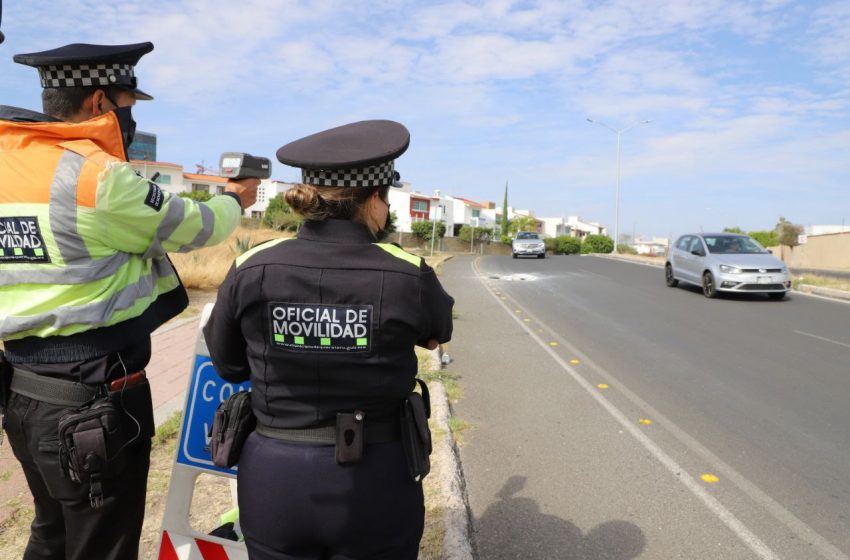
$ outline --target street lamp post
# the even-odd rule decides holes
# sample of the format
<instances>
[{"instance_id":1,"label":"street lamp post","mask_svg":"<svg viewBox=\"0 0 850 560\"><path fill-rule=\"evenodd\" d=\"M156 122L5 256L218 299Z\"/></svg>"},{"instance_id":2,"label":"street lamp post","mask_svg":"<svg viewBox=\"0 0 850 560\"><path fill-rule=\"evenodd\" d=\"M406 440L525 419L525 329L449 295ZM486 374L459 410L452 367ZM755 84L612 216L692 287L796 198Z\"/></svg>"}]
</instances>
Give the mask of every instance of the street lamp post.
<instances>
[{"instance_id":1,"label":"street lamp post","mask_svg":"<svg viewBox=\"0 0 850 560\"><path fill-rule=\"evenodd\" d=\"M616 253L617 249L619 233L619 210L620 176L620 157L621 135L624 132L637 125L650 123L652 121L648 120L634 122L623 128L619 129L615 129L603 123L590 118L585 119L592 124L597 124L617 134L616 178L615 218L614 240L612 253Z\"/></svg>"},{"instance_id":2,"label":"street lamp post","mask_svg":"<svg viewBox=\"0 0 850 560\"><path fill-rule=\"evenodd\" d=\"M437 199L437 205L434 210L434 217L432 223L432 233L431 240L430 257L433 257L434 245L435 238L436 234L436 225L439 211L440 207L439 203L440 191L435 189L435 195Z\"/></svg>"}]
</instances>

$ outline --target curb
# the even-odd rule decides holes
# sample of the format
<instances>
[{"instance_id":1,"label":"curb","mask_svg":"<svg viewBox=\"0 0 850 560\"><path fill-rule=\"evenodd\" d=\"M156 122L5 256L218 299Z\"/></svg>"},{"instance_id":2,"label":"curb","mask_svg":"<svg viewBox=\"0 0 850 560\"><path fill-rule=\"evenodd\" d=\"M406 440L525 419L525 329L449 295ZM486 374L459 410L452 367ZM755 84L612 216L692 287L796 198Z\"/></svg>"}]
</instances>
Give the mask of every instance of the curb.
<instances>
[{"instance_id":1,"label":"curb","mask_svg":"<svg viewBox=\"0 0 850 560\"><path fill-rule=\"evenodd\" d=\"M443 498L443 526L445 531L441 559L446 560L470 560L474 558L471 545L471 523L464 477L460 461L459 451L450 427L451 408L443 382L434 380L429 384L432 408L432 421L437 429L443 431L445 437L435 438L433 455L439 465L434 474L438 478L439 493ZM442 368L441 357L441 349L437 348L430 353L431 369L438 371Z\"/></svg>"}]
</instances>

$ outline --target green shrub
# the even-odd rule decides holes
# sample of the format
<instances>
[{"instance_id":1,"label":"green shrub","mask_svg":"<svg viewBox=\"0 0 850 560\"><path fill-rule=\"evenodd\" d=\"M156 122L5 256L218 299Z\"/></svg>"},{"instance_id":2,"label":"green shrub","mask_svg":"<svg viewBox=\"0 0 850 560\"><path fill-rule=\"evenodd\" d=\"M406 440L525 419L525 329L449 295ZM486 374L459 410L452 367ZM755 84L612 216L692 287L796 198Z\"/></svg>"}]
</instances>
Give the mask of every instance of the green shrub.
<instances>
[{"instance_id":1,"label":"green shrub","mask_svg":"<svg viewBox=\"0 0 850 560\"><path fill-rule=\"evenodd\" d=\"M554 254L558 254L557 245L557 238L544 238L544 245L547 252Z\"/></svg>"},{"instance_id":2,"label":"green shrub","mask_svg":"<svg viewBox=\"0 0 850 560\"><path fill-rule=\"evenodd\" d=\"M503 244L507 245L511 245L512 243L512 239L510 236L506 235L502 235L500 238L500 242Z\"/></svg>"},{"instance_id":3,"label":"green shrub","mask_svg":"<svg viewBox=\"0 0 850 560\"><path fill-rule=\"evenodd\" d=\"M481 227L472 227L464 224L460 229L457 236L462 241L470 242L470 235L474 235L474 240L481 240L483 235L486 234L492 237L492 229Z\"/></svg>"},{"instance_id":4,"label":"green shrub","mask_svg":"<svg viewBox=\"0 0 850 560\"><path fill-rule=\"evenodd\" d=\"M638 254L636 249L630 245L620 243L617 247L617 253L621 254L625 254L636 255Z\"/></svg>"},{"instance_id":5,"label":"green shrub","mask_svg":"<svg viewBox=\"0 0 850 560\"><path fill-rule=\"evenodd\" d=\"M560 236L556 238L557 246L557 252L560 254L577 254L581 252L581 241L575 237L567 236Z\"/></svg>"},{"instance_id":6,"label":"green shrub","mask_svg":"<svg viewBox=\"0 0 850 560\"><path fill-rule=\"evenodd\" d=\"M430 242L434 226L431 220L425 221L413 222L411 228L413 235L418 238ZM437 239L445 237L446 228L445 223L437 221L436 228Z\"/></svg>"},{"instance_id":7,"label":"green shrub","mask_svg":"<svg viewBox=\"0 0 850 560\"><path fill-rule=\"evenodd\" d=\"M588 235L582 243L581 250L581 254L600 253L611 253L614 246L613 241L610 237L603 235Z\"/></svg>"}]
</instances>

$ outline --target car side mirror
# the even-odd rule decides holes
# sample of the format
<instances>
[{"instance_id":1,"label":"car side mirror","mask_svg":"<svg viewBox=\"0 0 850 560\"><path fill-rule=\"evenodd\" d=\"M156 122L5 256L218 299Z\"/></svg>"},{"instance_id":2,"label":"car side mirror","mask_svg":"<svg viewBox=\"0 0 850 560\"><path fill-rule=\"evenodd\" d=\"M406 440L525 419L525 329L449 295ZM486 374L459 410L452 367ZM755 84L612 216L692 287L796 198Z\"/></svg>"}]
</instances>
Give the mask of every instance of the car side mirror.
<instances>
[{"instance_id":1,"label":"car side mirror","mask_svg":"<svg viewBox=\"0 0 850 560\"><path fill-rule=\"evenodd\" d=\"M770 254L773 254L773 251L770 249L766 249L766 252Z\"/></svg>"},{"instance_id":2,"label":"car side mirror","mask_svg":"<svg viewBox=\"0 0 850 560\"><path fill-rule=\"evenodd\" d=\"M705 256L705 253L701 250L694 250L690 253L696 256Z\"/></svg>"}]
</instances>

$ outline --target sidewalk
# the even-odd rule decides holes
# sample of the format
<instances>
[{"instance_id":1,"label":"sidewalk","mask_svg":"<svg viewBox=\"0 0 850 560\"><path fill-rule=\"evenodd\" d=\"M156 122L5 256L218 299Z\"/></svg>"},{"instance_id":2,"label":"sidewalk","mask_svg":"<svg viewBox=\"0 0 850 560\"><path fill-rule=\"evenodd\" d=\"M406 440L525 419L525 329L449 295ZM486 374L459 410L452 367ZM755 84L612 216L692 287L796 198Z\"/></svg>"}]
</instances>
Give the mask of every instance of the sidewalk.
<instances>
[{"instance_id":1,"label":"sidewalk","mask_svg":"<svg viewBox=\"0 0 850 560\"><path fill-rule=\"evenodd\" d=\"M188 379L194 354L196 334L199 316L177 320L158 329L152 336L152 359L146 369L151 386L155 420L157 427L174 412L183 408ZM33 504L29 493L23 473L14 457L10 446L5 439L0 449L0 525L4 524L21 506Z\"/></svg>"}]
</instances>

